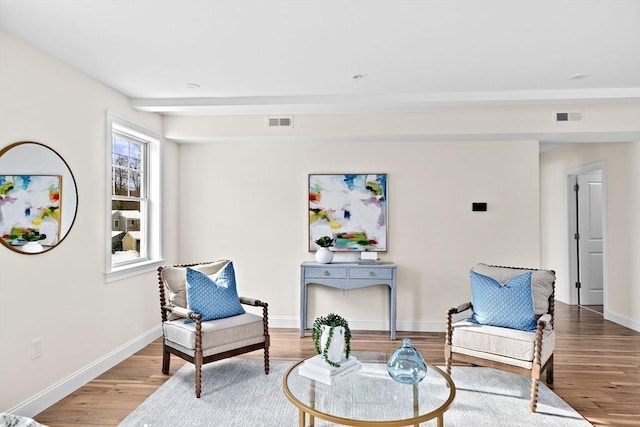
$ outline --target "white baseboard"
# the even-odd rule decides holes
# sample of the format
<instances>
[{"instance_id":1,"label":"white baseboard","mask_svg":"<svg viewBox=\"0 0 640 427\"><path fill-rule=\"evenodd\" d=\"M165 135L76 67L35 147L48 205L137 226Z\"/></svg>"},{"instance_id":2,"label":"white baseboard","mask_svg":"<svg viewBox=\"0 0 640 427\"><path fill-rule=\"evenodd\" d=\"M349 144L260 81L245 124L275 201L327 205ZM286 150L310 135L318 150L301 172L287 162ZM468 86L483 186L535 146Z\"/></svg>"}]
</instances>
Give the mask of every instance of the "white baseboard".
<instances>
[{"instance_id":1,"label":"white baseboard","mask_svg":"<svg viewBox=\"0 0 640 427\"><path fill-rule=\"evenodd\" d=\"M440 322L426 321L396 321L396 331L405 332L445 332L445 325L444 321ZM352 330L362 330L385 331L389 331L389 324L388 320L349 320L349 325ZM311 326L313 322L307 324Z\"/></svg>"},{"instance_id":2,"label":"white baseboard","mask_svg":"<svg viewBox=\"0 0 640 427\"><path fill-rule=\"evenodd\" d=\"M440 322L436 321L400 321L396 323L396 330L406 332L445 332L445 324L444 320ZM352 330L360 330L389 331L388 320L349 320L349 325ZM299 318L295 317L275 317L269 316L269 326L275 328L299 328ZM308 330L312 327L314 319L308 319L307 325Z\"/></svg>"},{"instance_id":3,"label":"white baseboard","mask_svg":"<svg viewBox=\"0 0 640 427\"><path fill-rule=\"evenodd\" d=\"M632 319L627 318L623 316L605 310L604 315L605 319L621 325L640 333L640 322Z\"/></svg>"},{"instance_id":4,"label":"white baseboard","mask_svg":"<svg viewBox=\"0 0 640 427\"><path fill-rule=\"evenodd\" d=\"M300 326L299 322L299 318L295 317L289 317L281 316L281 317L269 315L269 327L276 328L299 328Z\"/></svg>"},{"instance_id":5,"label":"white baseboard","mask_svg":"<svg viewBox=\"0 0 640 427\"><path fill-rule=\"evenodd\" d=\"M446 325L444 315L442 321L403 321L397 322L396 327L397 331L418 332L440 332L444 333L446 330Z\"/></svg>"},{"instance_id":6,"label":"white baseboard","mask_svg":"<svg viewBox=\"0 0 640 427\"><path fill-rule=\"evenodd\" d=\"M7 412L29 417L33 417L70 394L87 383L118 364L146 346L161 336L161 328L158 326L145 333L137 337L92 363L40 392L23 402L8 410Z\"/></svg>"}]
</instances>

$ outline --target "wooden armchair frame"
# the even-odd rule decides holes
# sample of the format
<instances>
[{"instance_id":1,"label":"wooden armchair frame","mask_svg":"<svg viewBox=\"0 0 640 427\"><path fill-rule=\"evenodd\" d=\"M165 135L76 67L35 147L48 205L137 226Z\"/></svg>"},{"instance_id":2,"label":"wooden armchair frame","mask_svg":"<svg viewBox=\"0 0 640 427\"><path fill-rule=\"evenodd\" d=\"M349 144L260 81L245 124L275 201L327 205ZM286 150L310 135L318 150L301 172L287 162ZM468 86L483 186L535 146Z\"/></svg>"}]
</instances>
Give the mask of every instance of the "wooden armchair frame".
<instances>
[{"instance_id":1,"label":"wooden armchair frame","mask_svg":"<svg viewBox=\"0 0 640 427\"><path fill-rule=\"evenodd\" d=\"M531 412L535 412L537 406L539 382L542 372L546 371L546 382L549 386L553 384L553 353L542 366L541 364L542 344L544 330L549 327L553 329L554 325L555 281L553 291L549 298L549 308L547 313L538 318L535 334L534 351L534 358L530 369L459 353L452 351L452 342L454 329L453 324L453 316L469 311L473 311L472 303L468 302L452 308L447 311L446 324L445 347L444 351L446 368L446 372L450 375L452 366L453 356L455 354L456 361L468 363L474 365L489 367L498 369L524 376L531 376L530 408ZM496 266L491 267L511 268L521 270L538 271L538 269Z\"/></svg>"},{"instance_id":2,"label":"wooden armchair frame","mask_svg":"<svg viewBox=\"0 0 640 427\"><path fill-rule=\"evenodd\" d=\"M264 373L269 375L269 352L270 340L268 324L268 304L256 299L240 296L239 299L241 304L256 307L262 307L262 312L264 336L264 342L253 344L206 356L203 356L202 339L202 317L199 313L180 307L167 304L165 293L165 285L162 276L162 271L168 267L191 267L210 263L208 262L201 262L197 263L181 264L158 267L159 292L162 323L166 322L170 313L177 317L192 319L195 323L195 355L192 356L166 344L166 340L163 336L163 349L162 370L163 374L168 374L170 366L170 355L173 354L195 365L195 390L197 399L201 397L201 385L202 365L257 350L264 349Z\"/></svg>"}]
</instances>

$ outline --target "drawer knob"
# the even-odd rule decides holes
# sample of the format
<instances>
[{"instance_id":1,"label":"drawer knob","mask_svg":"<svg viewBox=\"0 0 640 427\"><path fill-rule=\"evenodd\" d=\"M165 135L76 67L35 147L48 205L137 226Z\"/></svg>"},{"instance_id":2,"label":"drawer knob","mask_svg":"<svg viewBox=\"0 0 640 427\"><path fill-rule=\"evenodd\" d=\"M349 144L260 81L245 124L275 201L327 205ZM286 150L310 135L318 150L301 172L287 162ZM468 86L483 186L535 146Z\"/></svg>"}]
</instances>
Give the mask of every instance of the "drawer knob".
<instances>
[{"instance_id":1,"label":"drawer knob","mask_svg":"<svg viewBox=\"0 0 640 427\"><path fill-rule=\"evenodd\" d=\"M325 276L329 276L330 274L330 272L326 270L325 269L324 274Z\"/></svg>"},{"instance_id":2,"label":"drawer knob","mask_svg":"<svg viewBox=\"0 0 640 427\"><path fill-rule=\"evenodd\" d=\"M370 278L371 277L375 277L375 272L371 271L369 273Z\"/></svg>"}]
</instances>

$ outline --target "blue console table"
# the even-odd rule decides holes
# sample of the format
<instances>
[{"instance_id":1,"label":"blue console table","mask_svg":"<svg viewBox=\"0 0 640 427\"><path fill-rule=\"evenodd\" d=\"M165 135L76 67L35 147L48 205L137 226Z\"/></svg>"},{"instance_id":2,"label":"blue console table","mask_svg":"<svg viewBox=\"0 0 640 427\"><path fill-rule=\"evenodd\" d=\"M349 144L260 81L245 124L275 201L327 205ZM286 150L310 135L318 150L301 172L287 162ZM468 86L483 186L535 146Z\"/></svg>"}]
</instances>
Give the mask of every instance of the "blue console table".
<instances>
[{"instance_id":1,"label":"blue console table","mask_svg":"<svg viewBox=\"0 0 640 427\"><path fill-rule=\"evenodd\" d=\"M301 265L300 300L300 338L305 336L307 314L308 284L314 284L346 290L381 285L389 287L389 320L391 341L396 339L396 277L397 265L389 263L384 263L364 265L353 263L338 262L327 264L305 261Z\"/></svg>"}]
</instances>

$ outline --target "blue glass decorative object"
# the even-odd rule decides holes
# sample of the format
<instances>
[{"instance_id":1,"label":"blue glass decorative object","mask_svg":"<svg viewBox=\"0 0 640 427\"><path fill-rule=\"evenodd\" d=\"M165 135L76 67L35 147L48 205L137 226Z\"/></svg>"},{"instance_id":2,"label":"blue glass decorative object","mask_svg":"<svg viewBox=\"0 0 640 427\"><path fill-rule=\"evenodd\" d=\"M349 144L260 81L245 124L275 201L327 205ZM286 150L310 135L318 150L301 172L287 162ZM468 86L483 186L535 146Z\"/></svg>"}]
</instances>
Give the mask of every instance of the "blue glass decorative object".
<instances>
[{"instance_id":1,"label":"blue glass decorative object","mask_svg":"<svg viewBox=\"0 0 640 427\"><path fill-rule=\"evenodd\" d=\"M388 374L397 382L407 384L414 384L423 380L427 372L427 367L423 357L418 350L413 347L409 338L402 338L402 346L394 351L387 364Z\"/></svg>"}]
</instances>

